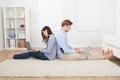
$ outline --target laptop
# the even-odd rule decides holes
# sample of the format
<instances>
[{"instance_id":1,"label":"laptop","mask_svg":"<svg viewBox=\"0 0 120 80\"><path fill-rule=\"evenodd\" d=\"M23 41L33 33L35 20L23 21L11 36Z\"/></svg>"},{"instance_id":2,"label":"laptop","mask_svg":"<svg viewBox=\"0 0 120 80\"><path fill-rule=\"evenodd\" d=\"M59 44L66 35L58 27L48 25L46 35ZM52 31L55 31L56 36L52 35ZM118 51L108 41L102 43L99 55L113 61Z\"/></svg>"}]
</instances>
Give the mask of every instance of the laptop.
<instances>
[{"instance_id":1,"label":"laptop","mask_svg":"<svg viewBox=\"0 0 120 80\"><path fill-rule=\"evenodd\" d=\"M85 54L89 52L89 51L93 48L89 46L85 48L79 52L77 53L84 54ZM64 51L61 47L60 49L64 54Z\"/></svg>"},{"instance_id":2,"label":"laptop","mask_svg":"<svg viewBox=\"0 0 120 80\"><path fill-rule=\"evenodd\" d=\"M26 41L26 47L28 52L36 52L34 49L33 51L29 41Z\"/></svg>"},{"instance_id":3,"label":"laptop","mask_svg":"<svg viewBox=\"0 0 120 80\"><path fill-rule=\"evenodd\" d=\"M85 48L78 53L85 54L87 53L93 48L89 46Z\"/></svg>"}]
</instances>

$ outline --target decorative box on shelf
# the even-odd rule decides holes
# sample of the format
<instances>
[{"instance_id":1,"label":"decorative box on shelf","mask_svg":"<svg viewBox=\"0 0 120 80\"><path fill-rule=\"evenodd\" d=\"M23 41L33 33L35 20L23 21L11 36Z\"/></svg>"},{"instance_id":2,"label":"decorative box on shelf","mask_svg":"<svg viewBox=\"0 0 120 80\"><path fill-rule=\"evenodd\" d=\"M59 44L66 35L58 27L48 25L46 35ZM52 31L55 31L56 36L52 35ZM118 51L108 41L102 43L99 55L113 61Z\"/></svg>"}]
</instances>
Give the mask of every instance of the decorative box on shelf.
<instances>
[{"instance_id":1,"label":"decorative box on shelf","mask_svg":"<svg viewBox=\"0 0 120 80\"><path fill-rule=\"evenodd\" d=\"M25 34L18 34L18 38L21 39L25 39Z\"/></svg>"}]
</instances>

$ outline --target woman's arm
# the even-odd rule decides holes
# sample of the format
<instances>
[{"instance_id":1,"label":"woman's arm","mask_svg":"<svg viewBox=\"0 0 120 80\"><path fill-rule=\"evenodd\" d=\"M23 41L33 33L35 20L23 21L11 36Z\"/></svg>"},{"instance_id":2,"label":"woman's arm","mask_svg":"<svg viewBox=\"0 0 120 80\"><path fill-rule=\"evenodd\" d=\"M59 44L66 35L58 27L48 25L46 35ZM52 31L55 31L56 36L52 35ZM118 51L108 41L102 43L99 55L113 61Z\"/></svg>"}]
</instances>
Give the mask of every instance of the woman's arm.
<instances>
[{"instance_id":1,"label":"woman's arm","mask_svg":"<svg viewBox=\"0 0 120 80\"><path fill-rule=\"evenodd\" d=\"M50 35L49 39L47 43L47 47L40 50L41 52L49 54L53 52L52 51L54 47L55 45L56 47L56 43L55 36L54 35Z\"/></svg>"},{"instance_id":2,"label":"woman's arm","mask_svg":"<svg viewBox=\"0 0 120 80\"><path fill-rule=\"evenodd\" d=\"M40 51L40 48L32 48L33 51Z\"/></svg>"}]
</instances>

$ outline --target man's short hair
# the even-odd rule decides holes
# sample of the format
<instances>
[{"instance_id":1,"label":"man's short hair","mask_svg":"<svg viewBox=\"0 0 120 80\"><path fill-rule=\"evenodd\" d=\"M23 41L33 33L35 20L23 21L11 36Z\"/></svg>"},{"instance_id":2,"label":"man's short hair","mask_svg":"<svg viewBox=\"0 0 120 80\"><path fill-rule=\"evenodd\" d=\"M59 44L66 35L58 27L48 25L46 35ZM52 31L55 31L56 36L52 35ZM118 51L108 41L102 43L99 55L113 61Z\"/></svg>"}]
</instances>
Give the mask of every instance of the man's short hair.
<instances>
[{"instance_id":1,"label":"man's short hair","mask_svg":"<svg viewBox=\"0 0 120 80\"><path fill-rule=\"evenodd\" d=\"M65 19L62 23L61 26L64 27L62 26L66 25L69 26L67 25L72 25L73 24L69 19Z\"/></svg>"}]
</instances>

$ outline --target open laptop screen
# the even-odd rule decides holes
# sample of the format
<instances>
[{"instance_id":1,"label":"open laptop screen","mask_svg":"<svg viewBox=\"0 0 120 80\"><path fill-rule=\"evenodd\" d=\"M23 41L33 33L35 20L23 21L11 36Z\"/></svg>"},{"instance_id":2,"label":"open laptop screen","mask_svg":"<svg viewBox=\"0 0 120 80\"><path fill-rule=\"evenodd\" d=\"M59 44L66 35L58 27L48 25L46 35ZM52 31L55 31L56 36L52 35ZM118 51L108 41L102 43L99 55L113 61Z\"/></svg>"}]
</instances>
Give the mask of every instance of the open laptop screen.
<instances>
[{"instance_id":1,"label":"open laptop screen","mask_svg":"<svg viewBox=\"0 0 120 80\"><path fill-rule=\"evenodd\" d=\"M26 44L27 51L32 51L32 49L29 41L27 41Z\"/></svg>"}]
</instances>

